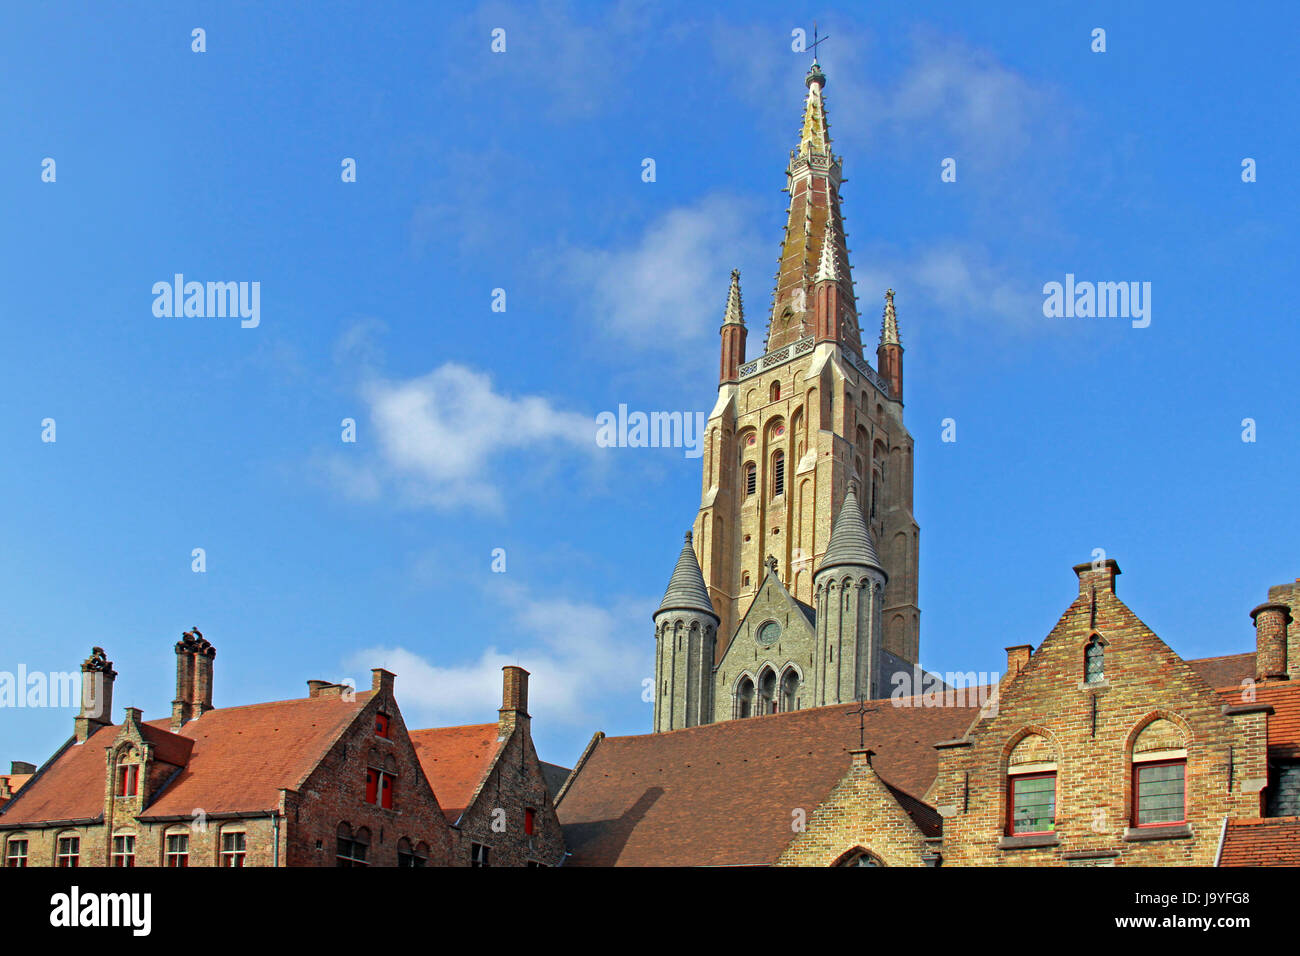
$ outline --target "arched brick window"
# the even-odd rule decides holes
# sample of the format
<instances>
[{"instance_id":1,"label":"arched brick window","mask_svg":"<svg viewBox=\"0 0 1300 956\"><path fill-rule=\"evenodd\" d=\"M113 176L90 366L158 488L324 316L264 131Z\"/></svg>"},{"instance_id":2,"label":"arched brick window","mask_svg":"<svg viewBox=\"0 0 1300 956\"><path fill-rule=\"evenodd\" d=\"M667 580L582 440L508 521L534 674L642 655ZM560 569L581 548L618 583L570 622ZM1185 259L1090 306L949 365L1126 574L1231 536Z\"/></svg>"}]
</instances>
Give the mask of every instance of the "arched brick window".
<instances>
[{"instance_id":1,"label":"arched brick window","mask_svg":"<svg viewBox=\"0 0 1300 956\"><path fill-rule=\"evenodd\" d=\"M341 822L337 830L337 867L363 867L368 866L367 857L370 841L370 831L363 827L353 831L349 824Z\"/></svg>"},{"instance_id":2,"label":"arched brick window","mask_svg":"<svg viewBox=\"0 0 1300 956\"><path fill-rule=\"evenodd\" d=\"M1007 807L1007 835L1014 836L1049 834L1055 832L1057 763L1055 748L1050 740L1040 734L1029 733L1017 743L1008 758Z\"/></svg>"},{"instance_id":3,"label":"arched brick window","mask_svg":"<svg viewBox=\"0 0 1300 956\"><path fill-rule=\"evenodd\" d=\"M1181 728L1168 718L1157 718L1146 725L1134 740L1131 753L1132 773L1131 823L1135 827L1165 826L1181 824L1186 821L1186 768L1187 758L1186 739Z\"/></svg>"}]
</instances>

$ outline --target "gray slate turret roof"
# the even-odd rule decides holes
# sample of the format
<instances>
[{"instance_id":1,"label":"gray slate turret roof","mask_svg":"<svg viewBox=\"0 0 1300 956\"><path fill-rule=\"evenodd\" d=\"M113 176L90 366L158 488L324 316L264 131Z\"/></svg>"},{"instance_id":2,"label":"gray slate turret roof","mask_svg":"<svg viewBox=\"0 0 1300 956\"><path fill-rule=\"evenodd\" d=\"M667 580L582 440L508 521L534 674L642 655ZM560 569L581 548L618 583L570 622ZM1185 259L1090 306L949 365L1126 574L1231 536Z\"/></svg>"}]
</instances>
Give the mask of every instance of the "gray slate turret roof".
<instances>
[{"instance_id":1,"label":"gray slate turret roof","mask_svg":"<svg viewBox=\"0 0 1300 956\"><path fill-rule=\"evenodd\" d=\"M818 574L829 568L848 565L872 567L883 570L857 498L856 487L851 484L846 494L833 526L828 548L818 568Z\"/></svg>"},{"instance_id":2,"label":"gray slate turret roof","mask_svg":"<svg viewBox=\"0 0 1300 956\"><path fill-rule=\"evenodd\" d=\"M716 617L716 613L711 603L699 564L693 548L691 531L685 533L685 542L663 600L655 614L668 610L691 610L702 611Z\"/></svg>"}]
</instances>

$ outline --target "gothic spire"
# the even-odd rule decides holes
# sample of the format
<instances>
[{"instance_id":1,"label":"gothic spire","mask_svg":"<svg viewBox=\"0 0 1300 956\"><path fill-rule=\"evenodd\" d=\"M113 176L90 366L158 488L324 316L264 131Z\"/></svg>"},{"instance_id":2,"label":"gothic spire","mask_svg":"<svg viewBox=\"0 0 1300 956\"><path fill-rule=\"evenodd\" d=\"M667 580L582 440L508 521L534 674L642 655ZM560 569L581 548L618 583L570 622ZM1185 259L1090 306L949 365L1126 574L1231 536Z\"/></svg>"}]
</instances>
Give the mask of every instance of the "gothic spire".
<instances>
[{"instance_id":1,"label":"gothic spire","mask_svg":"<svg viewBox=\"0 0 1300 956\"><path fill-rule=\"evenodd\" d=\"M898 329L896 313L894 303L895 291L891 288L885 292L886 305L883 313L880 340L880 345L901 345Z\"/></svg>"},{"instance_id":2,"label":"gothic spire","mask_svg":"<svg viewBox=\"0 0 1300 956\"><path fill-rule=\"evenodd\" d=\"M841 159L833 153L823 92L828 79L815 59L806 77L807 92L798 144L790 153L786 188L791 197L764 350L771 353L815 333L814 285L830 271L842 290L842 303L837 309L831 338L854 356L861 356L861 343L856 316L843 215L840 210Z\"/></svg>"},{"instance_id":3,"label":"gothic spire","mask_svg":"<svg viewBox=\"0 0 1300 956\"><path fill-rule=\"evenodd\" d=\"M733 269L731 273L731 282L724 315L724 325L744 325L744 319L738 269Z\"/></svg>"}]
</instances>

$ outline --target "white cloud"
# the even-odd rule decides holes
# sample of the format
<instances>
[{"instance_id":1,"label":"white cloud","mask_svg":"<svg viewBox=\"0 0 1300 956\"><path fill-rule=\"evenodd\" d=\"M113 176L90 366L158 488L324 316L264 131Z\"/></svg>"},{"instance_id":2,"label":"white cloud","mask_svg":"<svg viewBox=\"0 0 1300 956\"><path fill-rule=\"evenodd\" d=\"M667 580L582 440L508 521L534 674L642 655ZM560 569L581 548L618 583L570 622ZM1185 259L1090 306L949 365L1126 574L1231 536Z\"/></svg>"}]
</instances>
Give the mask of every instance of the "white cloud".
<instances>
[{"instance_id":1,"label":"white cloud","mask_svg":"<svg viewBox=\"0 0 1300 956\"><path fill-rule=\"evenodd\" d=\"M558 453L587 451L595 455L595 417L562 410L541 396L512 396L496 390L488 374L449 361L421 377L397 381L372 374L361 381L360 393L368 411L368 427L375 451L358 462L351 456L334 455L317 464L337 488L352 497L372 501L393 487L406 503L444 508L463 506L494 510L501 506L500 480L507 472L518 473L518 465L510 462L511 453L532 452L536 460L550 460Z\"/></svg>"},{"instance_id":2,"label":"white cloud","mask_svg":"<svg viewBox=\"0 0 1300 956\"><path fill-rule=\"evenodd\" d=\"M934 245L919 245L902 254L900 250L882 245L870 249L864 259L868 265L855 271L863 333L873 342L883 304L883 291L890 287L898 290L897 307L904 341L916 342L918 329L924 334L952 333L975 326L997 335L1057 330L1063 326L1043 323L1041 285L1023 274L1023 270L1010 270L996 262L981 244L947 242Z\"/></svg>"},{"instance_id":3,"label":"white cloud","mask_svg":"<svg viewBox=\"0 0 1300 956\"><path fill-rule=\"evenodd\" d=\"M710 196L692 205L673 208L652 221L634 241L613 250L575 248L564 251L567 278L587 294L585 309L597 327L642 347L658 345L671 348L717 334L725 306L730 270L743 264L760 260L770 244L757 238L758 211L753 203L730 197ZM766 322L766 306L747 302L747 319L751 327ZM742 276L742 288L755 289L755 276ZM757 299L766 304L767 295Z\"/></svg>"},{"instance_id":4,"label":"white cloud","mask_svg":"<svg viewBox=\"0 0 1300 956\"><path fill-rule=\"evenodd\" d=\"M651 605L647 602L615 603L611 609L563 599L536 598L519 588L506 588L506 595L497 595L499 606L509 614L508 626L517 634L517 644L503 648L489 646L471 661L444 663L434 662L405 646L375 646L358 651L345 664L353 672L381 665L398 675L397 692L410 726L448 726L466 723L484 723L492 719L501 701L501 667L514 663L530 671L530 714L548 726L589 730L607 716L613 706L640 700L643 679L649 677L652 664L649 638Z\"/></svg>"}]
</instances>

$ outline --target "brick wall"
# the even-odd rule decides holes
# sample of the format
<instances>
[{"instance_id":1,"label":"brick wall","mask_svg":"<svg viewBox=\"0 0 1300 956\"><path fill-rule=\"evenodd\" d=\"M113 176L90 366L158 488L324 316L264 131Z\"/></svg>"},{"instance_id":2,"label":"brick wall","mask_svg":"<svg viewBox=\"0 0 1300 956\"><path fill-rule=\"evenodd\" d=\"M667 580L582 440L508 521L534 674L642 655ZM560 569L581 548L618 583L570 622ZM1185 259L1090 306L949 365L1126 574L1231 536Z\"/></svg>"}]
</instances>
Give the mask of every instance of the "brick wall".
<instances>
[{"instance_id":1,"label":"brick wall","mask_svg":"<svg viewBox=\"0 0 1300 956\"><path fill-rule=\"evenodd\" d=\"M868 751L854 751L849 771L820 806L810 812L803 832L797 834L778 860L777 866L831 866L843 862L856 852L867 851L886 866L925 866L926 841L924 835L870 766Z\"/></svg>"},{"instance_id":2,"label":"brick wall","mask_svg":"<svg viewBox=\"0 0 1300 956\"><path fill-rule=\"evenodd\" d=\"M1142 865L1212 864L1224 816L1258 816L1262 715L1246 707L1236 716L1227 715L1213 690L1114 595L1117 566L1110 561L1104 567L1078 566L1080 593L1020 673L1002 681L996 711L980 720L964 743L940 748L939 773L928 798L945 816L943 848L946 865L1043 865L1102 861ZM1157 832L1132 827L1132 751L1141 729L1161 718L1180 733L1186 748L1186 827L1163 830L1164 839L1137 839ZM1015 745L1030 732L1040 735L1057 767L1055 833L1045 840L1007 840L1007 772ZM1104 680L1084 683L1084 649L1094 632L1105 641ZM1010 846L1015 843L1051 842L1045 846Z\"/></svg>"}]
</instances>

